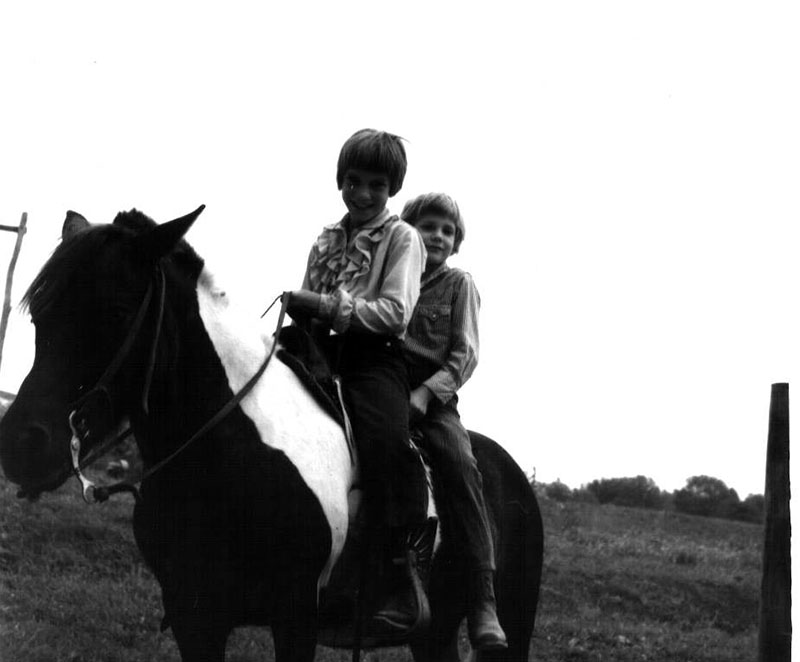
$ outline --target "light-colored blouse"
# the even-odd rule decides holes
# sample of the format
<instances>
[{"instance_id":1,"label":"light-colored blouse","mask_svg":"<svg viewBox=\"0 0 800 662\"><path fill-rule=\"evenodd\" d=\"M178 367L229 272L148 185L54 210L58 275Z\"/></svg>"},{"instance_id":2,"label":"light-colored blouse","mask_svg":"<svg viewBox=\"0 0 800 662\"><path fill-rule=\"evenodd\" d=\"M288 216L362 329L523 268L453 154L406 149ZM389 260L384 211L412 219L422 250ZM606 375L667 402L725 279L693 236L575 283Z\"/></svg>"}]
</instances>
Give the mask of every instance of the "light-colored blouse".
<instances>
[{"instance_id":1,"label":"light-colored blouse","mask_svg":"<svg viewBox=\"0 0 800 662\"><path fill-rule=\"evenodd\" d=\"M325 227L310 251L302 288L321 294L318 315L320 319L331 320L331 327L338 334L351 329L403 338L419 296L421 275L426 261L426 252L421 238L415 229L386 210L374 219L359 228L349 238L347 229L348 215L336 224Z\"/></svg>"}]
</instances>

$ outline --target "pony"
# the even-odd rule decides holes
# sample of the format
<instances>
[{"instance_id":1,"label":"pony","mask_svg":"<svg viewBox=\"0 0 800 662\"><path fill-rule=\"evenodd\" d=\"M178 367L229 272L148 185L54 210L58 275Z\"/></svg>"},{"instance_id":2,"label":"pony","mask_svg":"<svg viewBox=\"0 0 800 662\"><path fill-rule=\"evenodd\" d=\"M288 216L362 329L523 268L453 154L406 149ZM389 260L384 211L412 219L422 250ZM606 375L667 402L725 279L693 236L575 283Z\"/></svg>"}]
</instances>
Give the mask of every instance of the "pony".
<instances>
[{"instance_id":1,"label":"pony","mask_svg":"<svg viewBox=\"0 0 800 662\"><path fill-rule=\"evenodd\" d=\"M184 237L204 207L160 226L136 209L118 214L112 223L95 225L68 211L60 242L22 298L36 328L34 363L0 424L0 462L8 480L20 486L20 495L33 499L62 485L73 472L84 482L84 497L92 492L80 469L122 423L128 419L143 461L144 474L132 516L136 543L161 587L165 626L171 628L184 662L223 661L227 637L237 625L271 626L277 662L312 662L317 643L325 643L320 595L331 589L331 578L342 565L359 471L341 426L277 354L278 342L260 320L238 308ZM534 624L542 567L543 531L537 500L522 470L495 441L472 431L474 451L484 478L485 494L496 539L498 613L510 643L507 650L483 653L486 662L526 662ZM465 567L456 544L448 538L446 515L427 581L431 615L430 626L405 642L375 640L373 645L408 643L417 662L458 661L457 631L466 612Z\"/></svg>"}]
</instances>

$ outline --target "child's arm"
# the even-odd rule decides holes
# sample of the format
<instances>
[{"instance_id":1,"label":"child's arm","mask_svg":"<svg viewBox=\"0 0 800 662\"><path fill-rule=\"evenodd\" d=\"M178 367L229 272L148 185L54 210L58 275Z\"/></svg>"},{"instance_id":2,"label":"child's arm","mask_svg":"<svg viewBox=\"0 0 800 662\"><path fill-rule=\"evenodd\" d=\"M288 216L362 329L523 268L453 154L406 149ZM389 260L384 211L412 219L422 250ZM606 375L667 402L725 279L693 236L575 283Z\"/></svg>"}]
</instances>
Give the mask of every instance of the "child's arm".
<instances>
[{"instance_id":1,"label":"child's arm","mask_svg":"<svg viewBox=\"0 0 800 662\"><path fill-rule=\"evenodd\" d=\"M449 354L441 369L426 380L420 388L425 388L443 403L447 402L470 377L478 363L479 351L479 337L478 324L480 301L480 296L472 278L468 273L464 273L457 288L451 309L451 342ZM421 401L422 395L418 394L417 398Z\"/></svg>"}]
</instances>

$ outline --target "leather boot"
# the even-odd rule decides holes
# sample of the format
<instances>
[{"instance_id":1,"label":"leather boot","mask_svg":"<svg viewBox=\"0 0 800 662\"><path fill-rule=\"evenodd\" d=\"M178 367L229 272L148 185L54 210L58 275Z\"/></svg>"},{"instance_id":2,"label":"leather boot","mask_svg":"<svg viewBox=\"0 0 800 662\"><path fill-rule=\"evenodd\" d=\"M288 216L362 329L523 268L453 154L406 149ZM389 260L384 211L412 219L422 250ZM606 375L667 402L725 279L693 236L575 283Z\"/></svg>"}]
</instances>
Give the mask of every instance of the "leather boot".
<instances>
[{"instance_id":1,"label":"leather boot","mask_svg":"<svg viewBox=\"0 0 800 662\"><path fill-rule=\"evenodd\" d=\"M373 616L373 621L376 625L383 626L395 631L402 632L410 629L416 624L418 607L412 586L408 582L404 582L402 587L393 591L389 598Z\"/></svg>"},{"instance_id":2,"label":"leather boot","mask_svg":"<svg viewBox=\"0 0 800 662\"><path fill-rule=\"evenodd\" d=\"M496 601L494 591L494 572L490 570L472 571L469 593L469 600L467 620L469 638L473 648L480 650L497 650L506 649L508 645L506 636L499 622L496 611Z\"/></svg>"},{"instance_id":3,"label":"leather boot","mask_svg":"<svg viewBox=\"0 0 800 662\"><path fill-rule=\"evenodd\" d=\"M381 627L397 631L408 631L426 627L430 617L430 611L422 580L426 578L432 554L437 524L437 519L430 518L425 524L401 528L394 531L392 537L393 552L391 562L394 567L395 580L391 597L378 610L373 617L373 623Z\"/></svg>"}]
</instances>

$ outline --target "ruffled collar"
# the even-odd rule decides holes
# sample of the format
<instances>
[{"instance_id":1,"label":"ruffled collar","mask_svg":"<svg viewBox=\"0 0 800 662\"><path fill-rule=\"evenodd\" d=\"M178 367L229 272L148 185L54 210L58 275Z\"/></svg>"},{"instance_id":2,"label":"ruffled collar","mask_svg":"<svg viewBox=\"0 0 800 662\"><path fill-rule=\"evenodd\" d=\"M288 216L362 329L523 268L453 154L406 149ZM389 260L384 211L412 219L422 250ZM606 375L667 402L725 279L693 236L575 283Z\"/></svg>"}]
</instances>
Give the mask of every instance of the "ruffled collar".
<instances>
[{"instance_id":1,"label":"ruffled collar","mask_svg":"<svg viewBox=\"0 0 800 662\"><path fill-rule=\"evenodd\" d=\"M312 248L308 269L309 284L314 292L329 293L369 272L374 246L382 240L388 229L398 218L385 209L381 213L367 223L357 229L356 234L348 241L349 214L345 215L338 223L325 227Z\"/></svg>"}]
</instances>

